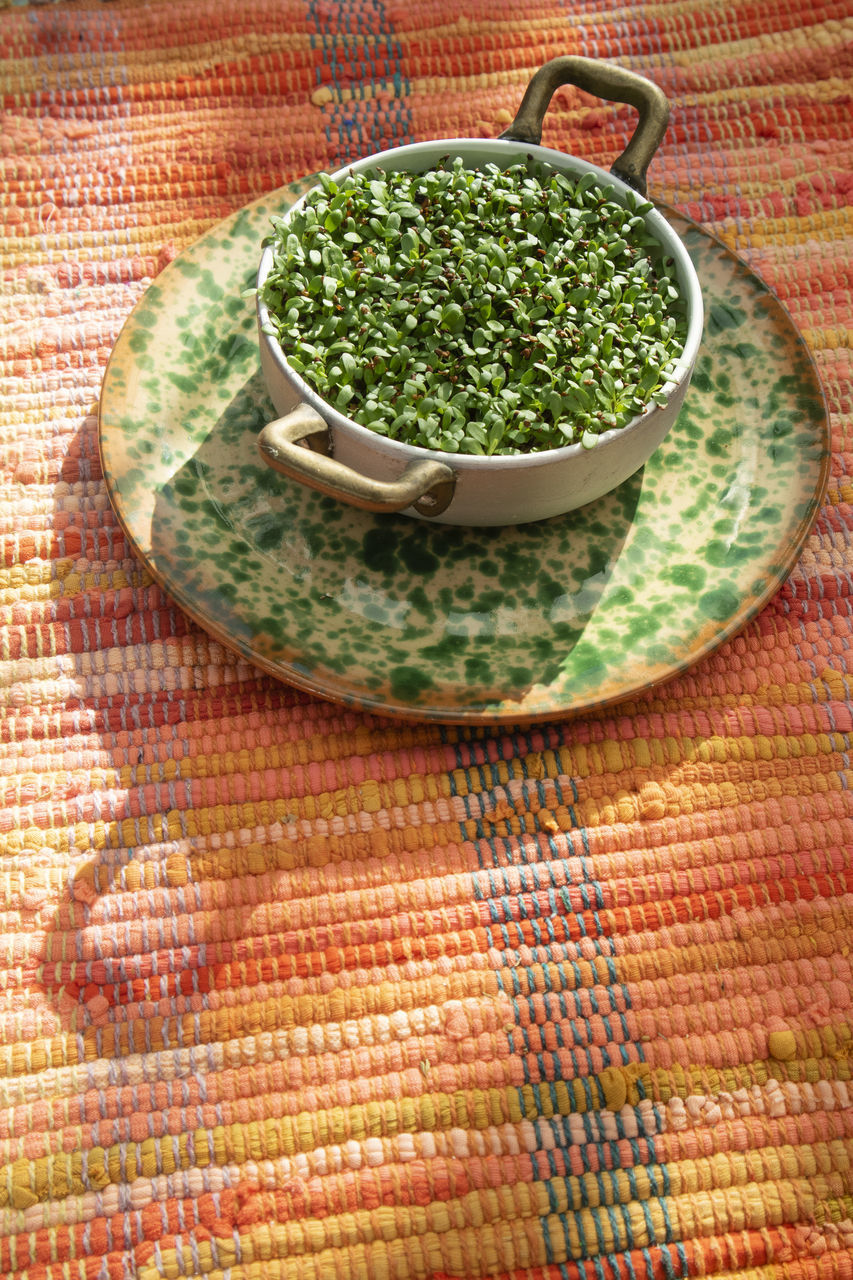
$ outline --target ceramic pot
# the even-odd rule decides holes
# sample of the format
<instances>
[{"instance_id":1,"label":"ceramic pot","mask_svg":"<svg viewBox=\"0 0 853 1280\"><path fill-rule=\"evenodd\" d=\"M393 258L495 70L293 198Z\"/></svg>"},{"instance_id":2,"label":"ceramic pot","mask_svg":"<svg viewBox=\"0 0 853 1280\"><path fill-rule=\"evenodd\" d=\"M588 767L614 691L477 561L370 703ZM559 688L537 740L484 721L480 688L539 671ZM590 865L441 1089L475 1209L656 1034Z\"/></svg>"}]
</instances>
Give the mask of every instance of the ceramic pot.
<instances>
[{"instance_id":1,"label":"ceramic pot","mask_svg":"<svg viewBox=\"0 0 853 1280\"><path fill-rule=\"evenodd\" d=\"M488 457L434 451L385 438L340 413L320 397L289 364L278 341L263 330L270 317L258 293L258 310L261 364L271 399L280 417L261 431L258 444L264 460L281 473L352 505L374 511L394 511L443 523L473 526L515 525L566 513L605 495L640 468L663 440L676 419L689 384L703 330L702 296L695 269L679 237L655 208L646 213L646 226L674 261L677 280L687 304L687 339L673 379L664 386L665 404L653 404L623 427L603 432L590 450L579 444L521 455ZM336 180L349 173L429 170L450 154L474 170L490 162L504 168L530 158L572 177L591 172L613 199L626 203L631 193L646 194L645 171L667 127L669 103L656 85L626 69L575 56L548 62L531 80L514 121L498 139L445 139L403 146L363 158L332 175ZM639 109L638 125L626 149L608 172L585 161L539 145L544 114L555 88L569 82L606 99L629 103ZM272 266L272 248L264 249L258 274L259 290Z\"/></svg>"}]
</instances>

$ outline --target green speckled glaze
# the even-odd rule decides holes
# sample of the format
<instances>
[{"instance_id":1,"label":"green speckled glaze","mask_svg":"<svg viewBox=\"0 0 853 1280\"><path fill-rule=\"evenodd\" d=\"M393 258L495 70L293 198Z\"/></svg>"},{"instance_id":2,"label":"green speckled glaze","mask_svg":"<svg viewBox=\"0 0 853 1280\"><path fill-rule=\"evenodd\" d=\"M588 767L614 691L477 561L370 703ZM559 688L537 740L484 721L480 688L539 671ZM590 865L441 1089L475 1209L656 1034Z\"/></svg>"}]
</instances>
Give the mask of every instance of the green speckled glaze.
<instances>
[{"instance_id":1,"label":"green speckled glaze","mask_svg":"<svg viewBox=\"0 0 853 1280\"><path fill-rule=\"evenodd\" d=\"M214 229L172 263L151 286L123 329L106 373L100 408L101 453L109 492L123 527L156 578L199 623L247 657L284 680L333 699L408 718L450 722L520 723L557 717L624 698L687 667L739 629L777 589L795 561L820 503L828 469L828 423L820 385L808 352L783 308L756 277L720 243L671 210L664 210L688 246L703 285L707 331L686 405L668 438L645 467L613 493L579 511L543 522L494 530L464 529L360 512L281 478L260 461L255 436L274 414L260 376L253 301L239 296L252 283L269 218L305 189L297 184L257 202Z\"/></svg>"}]
</instances>

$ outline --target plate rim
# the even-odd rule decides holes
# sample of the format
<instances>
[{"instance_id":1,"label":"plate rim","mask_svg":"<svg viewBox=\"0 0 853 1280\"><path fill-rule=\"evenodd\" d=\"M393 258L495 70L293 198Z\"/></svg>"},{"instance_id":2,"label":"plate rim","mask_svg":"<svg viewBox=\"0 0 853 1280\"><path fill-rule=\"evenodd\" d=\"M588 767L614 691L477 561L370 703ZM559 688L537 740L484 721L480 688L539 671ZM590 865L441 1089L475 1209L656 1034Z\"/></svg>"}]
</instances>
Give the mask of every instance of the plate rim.
<instances>
[{"instance_id":1,"label":"plate rim","mask_svg":"<svg viewBox=\"0 0 853 1280\"><path fill-rule=\"evenodd\" d=\"M199 628L252 665L286 685L334 704L407 723L489 727L519 727L578 718L620 705L669 683L741 633L783 587L795 566L823 507L831 471L831 425L826 394L814 355L784 302L766 281L718 235L675 206L654 198L654 204L667 217L674 217L713 243L739 270L747 273L778 309L809 368L820 405L820 459L817 486L808 501L809 508L791 532L779 564L782 571L723 627L682 661L676 662L658 677L633 681L620 691L600 697L587 697L577 704L555 704L526 713L494 702L489 709L422 707L389 702L364 691L347 690L299 671L291 664L287 668L257 653L187 599L179 584L174 584L148 557L123 514L119 491L107 461L105 402L112 367L134 325L136 313L147 304L151 285L180 271L181 258L202 248L206 240L220 235L239 218L307 186L316 175L309 175L259 196L211 225L202 235L188 245L151 281L124 321L106 362L98 400L97 427L99 462L111 507L125 538L154 581Z\"/></svg>"}]
</instances>

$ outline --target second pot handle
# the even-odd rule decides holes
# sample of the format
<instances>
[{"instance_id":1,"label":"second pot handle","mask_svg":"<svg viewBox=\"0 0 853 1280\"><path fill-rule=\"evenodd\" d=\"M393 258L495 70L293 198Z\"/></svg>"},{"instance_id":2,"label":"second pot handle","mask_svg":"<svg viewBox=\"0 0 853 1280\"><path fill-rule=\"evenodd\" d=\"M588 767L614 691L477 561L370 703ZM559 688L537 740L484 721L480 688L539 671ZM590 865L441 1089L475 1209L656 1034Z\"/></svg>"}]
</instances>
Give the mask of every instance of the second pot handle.
<instances>
[{"instance_id":1,"label":"second pot handle","mask_svg":"<svg viewBox=\"0 0 853 1280\"><path fill-rule=\"evenodd\" d=\"M288 414L266 425L258 436L258 447L263 460L273 469L322 493L362 509L377 512L397 512L411 506L422 516L436 516L446 510L453 496L456 476L452 468L437 460L427 458L409 462L397 480L383 481L365 476L331 457L331 434L325 420L309 405L301 403Z\"/></svg>"},{"instance_id":2,"label":"second pot handle","mask_svg":"<svg viewBox=\"0 0 853 1280\"><path fill-rule=\"evenodd\" d=\"M626 103L638 109L639 121L628 145L611 167L613 174L645 196L647 168L664 135L669 117L669 103L662 90L651 81L621 66L579 56L566 56L553 59L540 68L531 79L514 120L499 137L503 139L537 145L541 140L543 118L554 92L563 85L571 84L602 99Z\"/></svg>"}]
</instances>

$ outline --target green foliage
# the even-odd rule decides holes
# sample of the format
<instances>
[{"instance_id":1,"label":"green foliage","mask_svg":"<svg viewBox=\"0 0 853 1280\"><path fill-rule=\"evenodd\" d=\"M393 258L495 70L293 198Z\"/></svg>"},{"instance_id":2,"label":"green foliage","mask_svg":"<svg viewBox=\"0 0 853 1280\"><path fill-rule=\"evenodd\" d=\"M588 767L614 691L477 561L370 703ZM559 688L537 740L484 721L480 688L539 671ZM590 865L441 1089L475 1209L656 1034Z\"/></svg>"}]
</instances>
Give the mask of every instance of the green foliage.
<instances>
[{"instance_id":1,"label":"green foliage","mask_svg":"<svg viewBox=\"0 0 853 1280\"><path fill-rule=\"evenodd\" d=\"M322 397L356 421L384 435L449 453L514 454L578 443L592 448L601 432L623 425L656 401L683 349L687 315L672 265L644 224L648 205L633 197L624 207L588 174L576 180L531 164L471 171L457 158L423 174L350 175L337 182L323 174L317 187L288 219L273 220L274 264L261 290L287 360Z\"/></svg>"}]
</instances>

